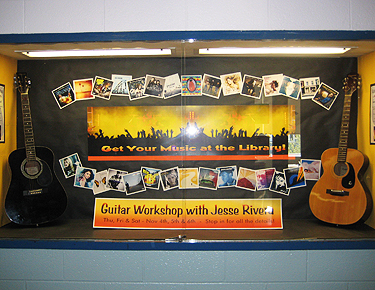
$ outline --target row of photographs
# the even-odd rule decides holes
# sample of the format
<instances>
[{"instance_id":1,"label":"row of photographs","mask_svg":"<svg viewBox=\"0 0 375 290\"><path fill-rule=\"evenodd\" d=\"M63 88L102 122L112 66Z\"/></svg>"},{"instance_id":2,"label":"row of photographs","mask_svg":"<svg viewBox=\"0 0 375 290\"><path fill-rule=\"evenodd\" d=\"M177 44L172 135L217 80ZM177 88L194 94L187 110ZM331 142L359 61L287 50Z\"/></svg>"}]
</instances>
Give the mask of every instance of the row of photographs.
<instances>
[{"instance_id":1,"label":"row of photographs","mask_svg":"<svg viewBox=\"0 0 375 290\"><path fill-rule=\"evenodd\" d=\"M283 169L283 171L278 171L274 168L269 168L257 170L241 167L237 171L237 165L213 168L200 167L198 168L184 168L174 167L163 170L142 166L139 171L129 173L126 171L115 169L109 169L97 172L97 170L92 168L83 167L77 153L76 153L59 160L62 169L66 178L74 177L74 186L93 190L94 195L110 190L124 192L128 195L136 194L150 189L159 190L161 184L163 191L167 191L173 189L193 189L200 188L214 190L222 188L233 187L252 191L261 190L269 190L284 195L289 195L290 190L296 188L306 186L306 180L318 180L320 177L321 160L302 159L299 165L294 167Z\"/></svg>"},{"instance_id":2,"label":"row of photographs","mask_svg":"<svg viewBox=\"0 0 375 290\"><path fill-rule=\"evenodd\" d=\"M110 100L111 96L128 96L131 102L137 100L148 97L153 97L163 99L167 99L178 95L185 96L206 96L219 99L221 94L225 96L237 94L251 98L260 99L263 94L266 98L278 95L284 96L298 100L300 95L302 99L311 99L329 111L338 94L338 92L326 84L320 82L320 77L313 77L297 79L281 74L276 74L259 77L245 74L242 78L241 72L235 72L217 77L209 74L199 75L182 75L181 79L178 73L164 77L149 75L133 79L131 75L126 75L112 74L111 79L98 76L91 78L72 80L73 84L68 82L51 91L58 105L62 109L76 101L83 100L89 100L98 97L106 100Z\"/></svg>"}]
</instances>

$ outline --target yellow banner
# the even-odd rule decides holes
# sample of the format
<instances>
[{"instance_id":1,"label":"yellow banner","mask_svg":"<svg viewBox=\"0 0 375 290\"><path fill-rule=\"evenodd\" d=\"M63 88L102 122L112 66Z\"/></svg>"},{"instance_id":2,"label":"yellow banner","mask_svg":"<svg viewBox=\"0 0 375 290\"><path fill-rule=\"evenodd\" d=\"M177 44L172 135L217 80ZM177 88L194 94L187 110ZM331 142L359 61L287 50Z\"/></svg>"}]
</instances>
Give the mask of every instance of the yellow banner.
<instances>
[{"instance_id":1,"label":"yellow banner","mask_svg":"<svg viewBox=\"0 0 375 290\"><path fill-rule=\"evenodd\" d=\"M96 198L95 202L93 228L143 229L283 229L281 199L222 199L218 200L204 199L173 200L171 199L128 199Z\"/></svg>"}]
</instances>

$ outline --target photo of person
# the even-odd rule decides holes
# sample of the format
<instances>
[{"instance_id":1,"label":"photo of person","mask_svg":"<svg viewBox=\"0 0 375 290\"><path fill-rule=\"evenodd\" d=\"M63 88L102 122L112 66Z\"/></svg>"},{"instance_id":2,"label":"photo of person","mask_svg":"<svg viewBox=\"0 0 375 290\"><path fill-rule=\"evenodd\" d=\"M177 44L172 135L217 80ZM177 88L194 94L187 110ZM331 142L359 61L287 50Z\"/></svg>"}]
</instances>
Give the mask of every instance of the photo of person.
<instances>
[{"instance_id":1,"label":"photo of person","mask_svg":"<svg viewBox=\"0 0 375 290\"><path fill-rule=\"evenodd\" d=\"M301 89L301 85L299 80L286 76L284 76L282 81L279 93L285 96L289 97L293 99L298 100Z\"/></svg>"},{"instance_id":2,"label":"photo of person","mask_svg":"<svg viewBox=\"0 0 375 290\"><path fill-rule=\"evenodd\" d=\"M76 101L76 99L74 91L72 86L69 82L51 91L60 109L62 109Z\"/></svg>"},{"instance_id":3,"label":"photo of person","mask_svg":"<svg viewBox=\"0 0 375 290\"><path fill-rule=\"evenodd\" d=\"M94 82L92 91L92 95L96 97L102 98L108 100L110 99L113 83L113 81L109 79L104 78L99 76L96 76Z\"/></svg>"},{"instance_id":4,"label":"photo of person","mask_svg":"<svg viewBox=\"0 0 375 290\"><path fill-rule=\"evenodd\" d=\"M220 97L221 87L221 82L220 78L211 75L205 74L203 75L202 86L202 94L204 95L218 99Z\"/></svg>"},{"instance_id":5,"label":"photo of person","mask_svg":"<svg viewBox=\"0 0 375 290\"><path fill-rule=\"evenodd\" d=\"M132 79L132 76L130 75L124 75L112 74L111 79L113 82L113 88L111 94L111 95L116 96L128 96L129 93L126 84L126 82Z\"/></svg>"},{"instance_id":6,"label":"photo of person","mask_svg":"<svg viewBox=\"0 0 375 290\"><path fill-rule=\"evenodd\" d=\"M199 184L199 187L202 188L208 189L215 190L217 189L218 181L219 170L215 169L200 167L199 170L199 176L198 180Z\"/></svg>"},{"instance_id":7,"label":"photo of person","mask_svg":"<svg viewBox=\"0 0 375 290\"><path fill-rule=\"evenodd\" d=\"M122 176L128 174L128 172L115 169L108 169L108 172L106 181L106 186L109 190L110 189L117 191L125 192L125 185L123 181Z\"/></svg>"},{"instance_id":8,"label":"photo of person","mask_svg":"<svg viewBox=\"0 0 375 290\"><path fill-rule=\"evenodd\" d=\"M275 168L270 168L266 169L256 170L256 180L257 190L264 190L269 189L269 188L271 184L274 173L276 171Z\"/></svg>"},{"instance_id":9,"label":"photo of person","mask_svg":"<svg viewBox=\"0 0 375 290\"><path fill-rule=\"evenodd\" d=\"M263 80L264 79L249 75L244 75L243 82L243 86L240 94L244 96L251 97L256 99L260 99L263 86Z\"/></svg>"},{"instance_id":10,"label":"photo of person","mask_svg":"<svg viewBox=\"0 0 375 290\"><path fill-rule=\"evenodd\" d=\"M96 169L81 167L77 167L76 172L74 183L74 186L88 189L92 189L94 184L94 180L96 171Z\"/></svg>"},{"instance_id":11,"label":"photo of person","mask_svg":"<svg viewBox=\"0 0 375 290\"><path fill-rule=\"evenodd\" d=\"M161 183L164 191L170 190L176 188L178 188L179 184L178 167L173 167L175 168L172 168L162 171L159 172Z\"/></svg>"},{"instance_id":12,"label":"photo of person","mask_svg":"<svg viewBox=\"0 0 375 290\"><path fill-rule=\"evenodd\" d=\"M178 95L181 94L181 81L179 76L177 72L176 74L171 75L166 77L165 80L164 90L163 95L164 99L167 99Z\"/></svg>"},{"instance_id":13,"label":"photo of person","mask_svg":"<svg viewBox=\"0 0 375 290\"><path fill-rule=\"evenodd\" d=\"M289 195L290 191L290 189L287 189L286 184L285 176L283 172L277 171L275 171L271 184L269 190L277 193L285 195Z\"/></svg>"},{"instance_id":14,"label":"photo of person","mask_svg":"<svg viewBox=\"0 0 375 290\"><path fill-rule=\"evenodd\" d=\"M95 195L96 195L109 190L110 189L106 187L106 181L108 173L108 171L106 170L102 170L104 171L96 172L94 180L93 193Z\"/></svg>"},{"instance_id":15,"label":"photo of person","mask_svg":"<svg viewBox=\"0 0 375 290\"><path fill-rule=\"evenodd\" d=\"M318 90L314 96L312 100L327 110L329 110L333 104L337 97L339 93L335 90L324 83L321 83Z\"/></svg>"},{"instance_id":16,"label":"photo of person","mask_svg":"<svg viewBox=\"0 0 375 290\"><path fill-rule=\"evenodd\" d=\"M307 180L319 180L320 176L321 162L320 160L313 160L305 159L301 159L301 164L303 168L306 181Z\"/></svg>"},{"instance_id":17,"label":"photo of person","mask_svg":"<svg viewBox=\"0 0 375 290\"><path fill-rule=\"evenodd\" d=\"M309 99L313 98L318 89L320 85L320 78L318 77L311 77L309 78L302 78L300 79L301 87L301 99Z\"/></svg>"},{"instance_id":18,"label":"photo of person","mask_svg":"<svg viewBox=\"0 0 375 290\"><path fill-rule=\"evenodd\" d=\"M218 187L219 188L233 187L236 185L237 179L237 170L236 166L229 166L227 167L218 167L217 169L219 170Z\"/></svg>"},{"instance_id":19,"label":"photo of person","mask_svg":"<svg viewBox=\"0 0 375 290\"><path fill-rule=\"evenodd\" d=\"M238 173L238 175L236 187L252 191L255 191L256 189L256 171L254 170L249 169L241 167L240 166Z\"/></svg>"},{"instance_id":20,"label":"photo of person","mask_svg":"<svg viewBox=\"0 0 375 290\"><path fill-rule=\"evenodd\" d=\"M77 167L82 167L82 165L77 152L73 154L63 158L59 159L59 162L64 174L65 178L68 178L73 176L77 173L76 172Z\"/></svg>"},{"instance_id":21,"label":"photo of person","mask_svg":"<svg viewBox=\"0 0 375 290\"><path fill-rule=\"evenodd\" d=\"M142 176L141 171L135 171L137 172L130 173L122 176L124 184L125 184L125 189L126 195L130 195L142 192L146 190L143 180Z\"/></svg>"},{"instance_id":22,"label":"photo of person","mask_svg":"<svg viewBox=\"0 0 375 290\"><path fill-rule=\"evenodd\" d=\"M274 75L267 75L262 77L264 82L263 83L263 89L265 97L267 97L274 96L279 94L280 88L283 78L283 74L276 74Z\"/></svg>"},{"instance_id":23,"label":"photo of person","mask_svg":"<svg viewBox=\"0 0 375 290\"><path fill-rule=\"evenodd\" d=\"M226 96L235 94L239 94L241 93L242 85L242 81L241 72L237 72L235 73L228 74L222 75L220 76L222 87L223 95Z\"/></svg>"},{"instance_id":24,"label":"photo of person","mask_svg":"<svg viewBox=\"0 0 375 290\"><path fill-rule=\"evenodd\" d=\"M82 100L88 100L96 98L92 95L93 83L93 78L88 78L86 79L82 79L74 80L73 82L73 86L77 101Z\"/></svg>"},{"instance_id":25,"label":"photo of person","mask_svg":"<svg viewBox=\"0 0 375 290\"><path fill-rule=\"evenodd\" d=\"M131 101L136 100L147 97L143 94L145 83L145 77L140 77L142 78L133 79L126 82L129 94L129 98Z\"/></svg>"},{"instance_id":26,"label":"photo of person","mask_svg":"<svg viewBox=\"0 0 375 290\"><path fill-rule=\"evenodd\" d=\"M199 188L198 177L198 168L179 168L179 189L190 189Z\"/></svg>"},{"instance_id":27,"label":"photo of person","mask_svg":"<svg viewBox=\"0 0 375 290\"><path fill-rule=\"evenodd\" d=\"M144 88L144 95L153 97L162 98L163 98L163 93L165 82L165 78L159 77L158 76L146 75L145 80L145 84L146 84Z\"/></svg>"}]
</instances>

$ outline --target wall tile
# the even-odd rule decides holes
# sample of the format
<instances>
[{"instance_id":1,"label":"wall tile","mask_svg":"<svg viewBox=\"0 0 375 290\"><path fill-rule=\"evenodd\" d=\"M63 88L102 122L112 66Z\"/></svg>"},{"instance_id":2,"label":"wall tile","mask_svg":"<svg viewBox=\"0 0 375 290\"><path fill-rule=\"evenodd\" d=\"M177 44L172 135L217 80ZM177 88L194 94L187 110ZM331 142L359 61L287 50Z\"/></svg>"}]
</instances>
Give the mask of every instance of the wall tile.
<instances>
[{"instance_id":1,"label":"wall tile","mask_svg":"<svg viewBox=\"0 0 375 290\"><path fill-rule=\"evenodd\" d=\"M0 255L1 259L0 268L0 279L7 280L61 280L63 276L63 255L62 251L54 250L25 249L0 249Z\"/></svg>"},{"instance_id":2,"label":"wall tile","mask_svg":"<svg viewBox=\"0 0 375 290\"><path fill-rule=\"evenodd\" d=\"M375 250L349 250L337 251L317 250L317 251L308 251L308 263L307 265L308 273L307 277L309 281L374 281L375 265L374 261L375 259Z\"/></svg>"},{"instance_id":3,"label":"wall tile","mask_svg":"<svg viewBox=\"0 0 375 290\"><path fill-rule=\"evenodd\" d=\"M347 283L342 283L344 282L338 283L333 282L327 283L323 283L316 282L312 283L306 282L299 282L295 283L275 283L267 284L267 290L301 290L299 289L308 290L318 290L316 289L323 290L348 290L347 287Z\"/></svg>"},{"instance_id":4,"label":"wall tile","mask_svg":"<svg viewBox=\"0 0 375 290\"><path fill-rule=\"evenodd\" d=\"M263 30L267 29L267 1L247 0L228 1L224 0L208 1L193 0L184 2L187 18L187 30Z\"/></svg>"},{"instance_id":5,"label":"wall tile","mask_svg":"<svg viewBox=\"0 0 375 290\"><path fill-rule=\"evenodd\" d=\"M24 27L25 33L59 33L82 32L100 32L104 31L104 14L105 8L104 6L105 0L93 0L89 1L83 0L70 0L60 1L38 0L25 0L25 18L24 22L25 28Z\"/></svg>"},{"instance_id":6,"label":"wall tile","mask_svg":"<svg viewBox=\"0 0 375 290\"><path fill-rule=\"evenodd\" d=\"M34 281L32 282L27 282L27 290L64 290L68 289L77 290L105 290L105 286L104 283L82 282L75 282L53 281L47 281L49 282L43 281Z\"/></svg>"},{"instance_id":7,"label":"wall tile","mask_svg":"<svg viewBox=\"0 0 375 290\"><path fill-rule=\"evenodd\" d=\"M7 0L0 0L0 24L1 22L0 29L0 34L23 33L24 31L24 0L15 0L11 1Z\"/></svg>"},{"instance_id":8,"label":"wall tile","mask_svg":"<svg viewBox=\"0 0 375 290\"><path fill-rule=\"evenodd\" d=\"M66 280L85 281L109 281L113 282L120 281L118 282L125 281L131 282L138 281L142 281L142 267L143 257L146 252L120 251L101 251L97 250L89 251L77 251L74 250L70 251L65 251L64 256L64 277Z\"/></svg>"},{"instance_id":9,"label":"wall tile","mask_svg":"<svg viewBox=\"0 0 375 290\"><path fill-rule=\"evenodd\" d=\"M173 0L155 1L140 0L136 1L110 0L112 1L105 1L105 31L169 31L186 30L186 17L184 9L185 3Z\"/></svg>"},{"instance_id":10,"label":"wall tile","mask_svg":"<svg viewBox=\"0 0 375 290\"><path fill-rule=\"evenodd\" d=\"M199 252L173 251L167 252L156 251L152 252L147 252L145 258L145 281L150 282L214 282L223 281L225 268L224 267L224 253L212 251L207 252L197 251Z\"/></svg>"},{"instance_id":11,"label":"wall tile","mask_svg":"<svg viewBox=\"0 0 375 290\"><path fill-rule=\"evenodd\" d=\"M375 30L375 23L374 19L375 11L375 5L374 1L352 0L351 1L351 10L352 24L351 29L356 30Z\"/></svg>"},{"instance_id":12,"label":"wall tile","mask_svg":"<svg viewBox=\"0 0 375 290\"><path fill-rule=\"evenodd\" d=\"M306 251L252 251L242 252L244 251L234 252L228 251L226 254L226 274L225 281L242 282L253 282L288 281L306 281Z\"/></svg>"},{"instance_id":13,"label":"wall tile","mask_svg":"<svg viewBox=\"0 0 375 290\"><path fill-rule=\"evenodd\" d=\"M268 17L269 25L268 29L273 30L346 30L350 29L350 0L345 0L339 1L333 0L319 0L309 1L289 0L285 1L273 0L269 0L268 12Z\"/></svg>"},{"instance_id":14,"label":"wall tile","mask_svg":"<svg viewBox=\"0 0 375 290\"><path fill-rule=\"evenodd\" d=\"M26 283L23 281L0 281L0 289L3 290L26 290Z\"/></svg>"}]
</instances>

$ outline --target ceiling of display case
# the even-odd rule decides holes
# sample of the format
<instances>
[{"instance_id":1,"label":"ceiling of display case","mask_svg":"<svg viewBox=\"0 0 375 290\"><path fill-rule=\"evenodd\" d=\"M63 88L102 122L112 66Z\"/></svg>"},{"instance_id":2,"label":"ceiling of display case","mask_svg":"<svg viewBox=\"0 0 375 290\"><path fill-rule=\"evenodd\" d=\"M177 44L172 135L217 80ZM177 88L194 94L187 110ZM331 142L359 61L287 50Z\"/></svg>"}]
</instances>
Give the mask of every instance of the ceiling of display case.
<instances>
[{"instance_id":1,"label":"ceiling of display case","mask_svg":"<svg viewBox=\"0 0 375 290\"><path fill-rule=\"evenodd\" d=\"M56 50L90 50L122 48L152 48L163 49L170 48L173 53L169 56L162 57L199 57L199 49L225 47L250 47L254 48L263 47L332 47L352 48L343 54L337 55L331 55L327 54L319 55L310 54L302 56L312 57L316 56L323 57L358 57L375 51L375 40L332 41L328 40L236 40L230 41L226 40L220 41L215 40L211 41L206 41L183 40L179 41L118 41L114 42L110 41L102 42L48 43L0 44L0 54L14 58L18 60L31 59L20 52L21 51ZM246 54L241 56L266 56L262 55ZM295 55L278 55L277 56L295 56Z\"/></svg>"}]
</instances>

